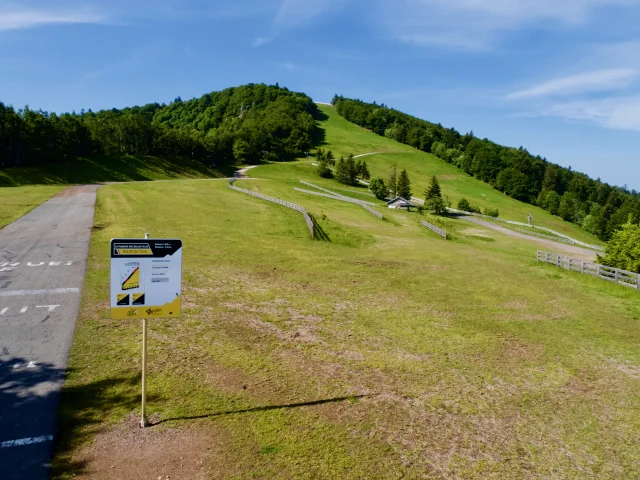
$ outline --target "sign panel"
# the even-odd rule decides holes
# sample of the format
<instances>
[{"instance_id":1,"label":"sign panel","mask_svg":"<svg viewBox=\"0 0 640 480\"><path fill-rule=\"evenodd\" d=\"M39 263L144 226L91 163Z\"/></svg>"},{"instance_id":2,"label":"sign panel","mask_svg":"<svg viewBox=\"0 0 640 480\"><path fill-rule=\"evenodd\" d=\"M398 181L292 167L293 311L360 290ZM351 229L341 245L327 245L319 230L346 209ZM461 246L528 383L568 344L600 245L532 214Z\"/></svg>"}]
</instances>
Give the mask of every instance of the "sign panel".
<instances>
[{"instance_id":1,"label":"sign panel","mask_svg":"<svg viewBox=\"0 0 640 480\"><path fill-rule=\"evenodd\" d=\"M110 298L111 316L115 319L176 317L180 315L181 305L182 241L177 239L112 239L111 244L111 277Z\"/></svg>"}]
</instances>

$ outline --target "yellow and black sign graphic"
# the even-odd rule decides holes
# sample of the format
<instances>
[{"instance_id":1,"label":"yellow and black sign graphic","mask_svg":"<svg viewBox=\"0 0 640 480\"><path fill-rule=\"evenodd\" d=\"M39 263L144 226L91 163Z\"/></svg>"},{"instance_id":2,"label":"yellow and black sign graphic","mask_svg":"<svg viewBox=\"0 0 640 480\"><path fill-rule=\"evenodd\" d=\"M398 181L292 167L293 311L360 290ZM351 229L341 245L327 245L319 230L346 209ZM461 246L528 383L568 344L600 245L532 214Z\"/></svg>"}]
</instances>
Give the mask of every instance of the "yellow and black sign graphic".
<instances>
[{"instance_id":1,"label":"yellow and black sign graphic","mask_svg":"<svg viewBox=\"0 0 640 480\"><path fill-rule=\"evenodd\" d=\"M136 267L130 275L126 279L122 284L122 290L128 290L132 289L139 288L140 284L140 268Z\"/></svg>"},{"instance_id":2,"label":"yellow and black sign graphic","mask_svg":"<svg viewBox=\"0 0 640 480\"><path fill-rule=\"evenodd\" d=\"M152 256L153 252L149 244L119 243L113 245L113 255L118 256L132 255L137 256Z\"/></svg>"},{"instance_id":3,"label":"yellow and black sign graphic","mask_svg":"<svg viewBox=\"0 0 640 480\"><path fill-rule=\"evenodd\" d=\"M120 306L126 306L130 304L130 299L129 294L118 294L117 297L117 305Z\"/></svg>"},{"instance_id":4,"label":"yellow and black sign graphic","mask_svg":"<svg viewBox=\"0 0 640 480\"><path fill-rule=\"evenodd\" d=\"M132 305L136 306L140 305L141 306L145 304L145 294L143 293L133 293L132 296Z\"/></svg>"},{"instance_id":5,"label":"yellow and black sign graphic","mask_svg":"<svg viewBox=\"0 0 640 480\"><path fill-rule=\"evenodd\" d=\"M117 319L151 318L174 317L179 317L181 312L181 298L179 295L175 300L159 307L148 307L142 306L136 307L132 306L111 308L112 318Z\"/></svg>"}]
</instances>

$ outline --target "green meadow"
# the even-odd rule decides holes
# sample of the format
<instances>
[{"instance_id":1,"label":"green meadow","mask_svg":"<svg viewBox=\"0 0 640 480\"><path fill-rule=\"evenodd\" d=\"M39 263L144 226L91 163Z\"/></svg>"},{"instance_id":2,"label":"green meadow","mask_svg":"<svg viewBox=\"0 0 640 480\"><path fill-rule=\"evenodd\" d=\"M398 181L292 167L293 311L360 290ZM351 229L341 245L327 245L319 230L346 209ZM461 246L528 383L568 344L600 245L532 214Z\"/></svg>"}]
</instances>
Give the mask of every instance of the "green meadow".
<instances>
[{"instance_id":1,"label":"green meadow","mask_svg":"<svg viewBox=\"0 0 640 480\"><path fill-rule=\"evenodd\" d=\"M184 308L182 318L151 321L149 337L149 410L159 436L173 432L207 434L220 478L634 478L640 475L640 383L640 353L640 296L636 291L535 263L535 246L459 220L447 220L453 239L446 241L419 225L419 215L377 207L386 217L381 221L359 206L293 191L300 178L319 184L308 164L267 165L250 171L264 180L241 180L235 184L304 205L313 217L320 235L312 241L301 214L229 189L226 181L182 181L109 185L100 189L82 304L63 393L53 478L68 478L91 469L86 452L107 433L133 427L128 420L139 412L140 370L140 323L110 320L105 291L109 273L108 239L143 235L178 237L184 241Z\"/></svg>"},{"instance_id":2,"label":"green meadow","mask_svg":"<svg viewBox=\"0 0 640 480\"><path fill-rule=\"evenodd\" d=\"M0 187L0 228L1 228L23 216L65 188L64 186L58 185L50 186L28 186L13 188L4 188Z\"/></svg>"}]
</instances>

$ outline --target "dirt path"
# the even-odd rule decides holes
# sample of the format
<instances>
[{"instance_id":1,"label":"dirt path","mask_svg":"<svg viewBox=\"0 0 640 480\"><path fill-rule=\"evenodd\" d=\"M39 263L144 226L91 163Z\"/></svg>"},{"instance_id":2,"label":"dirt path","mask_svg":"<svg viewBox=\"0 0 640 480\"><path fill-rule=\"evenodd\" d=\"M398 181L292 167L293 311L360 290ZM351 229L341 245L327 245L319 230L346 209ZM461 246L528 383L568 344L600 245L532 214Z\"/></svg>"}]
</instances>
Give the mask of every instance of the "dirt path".
<instances>
[{"instance_id":1,"label":"dirt path","mask_svg":"<svg viewBox=\"0 0 640 480\"><path fill-rule=\"evenodd\" d=\"M462 216L458 217L468 221L491 229L502 233L512 237L527 240L544 246L551 247L571 255L577 258L592 261L596 260L596 252L588 249L550 240L527 235L509 229L495 224L489 221L483 220L476 217L466 216Z\"/></svg>"}]
</instances>

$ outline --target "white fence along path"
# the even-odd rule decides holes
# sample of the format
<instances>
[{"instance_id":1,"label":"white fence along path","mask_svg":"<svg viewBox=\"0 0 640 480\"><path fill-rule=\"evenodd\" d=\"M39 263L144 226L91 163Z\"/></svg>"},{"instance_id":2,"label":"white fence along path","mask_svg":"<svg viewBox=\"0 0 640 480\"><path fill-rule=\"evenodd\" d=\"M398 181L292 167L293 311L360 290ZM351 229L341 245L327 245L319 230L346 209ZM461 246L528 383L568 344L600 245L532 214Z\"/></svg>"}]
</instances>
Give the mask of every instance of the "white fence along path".
<instances>
[{"instance_id":1,"label":"white fence along path","mask_svg":"<svg viewBox=\"0 0 640 480\"><path fill-rule=\"evenodd\" d=\"M446 239L447 239L447 235L446 231L424 220L421 220L422 225L436 233Z\"/></svg>"},{"instance_id":2,"label":"white fence along path","mask_svg":"<svg viewBox=\"0 0 640 480\"><path fill-rule=\"evenodd\" d=\"M309 215L303 207L293 203L278 199L279 198L272 197L256 192L240 188L233 185L236 179L229 179L228 185L231 189L274 203L278 204L302 213L306 223L310 231L311 238L314 238L314 226L312 221Z\"/></svg>"},{"instance_id":3,"label":"white fence along path","mask_svg":"<svg viewBox=\"0 0 640 480\"><path fill-rule=\"evenodd\" d=\"M358 204L372 214L381 219L384 219L383 215L371 208L370 205L374 206L376 204L334 193L329 190L323 188L307 182L301 180L300 182L304 184L325 192L330 192L328 193L323 193L315 192L303 189L294 188L294 190L304 193L320 196L350 203Z\"/></svg>"},{"instance_id":4,"label":"white fence along path","mask_svg":"<svg viewBox=\"0 0 640 480\"><path fill-rule=\"evenodd\" d=\"M590 275L609 281L640 290L640 274L603 265L591 262L575 259L565 256L538 250L537 253L537 262L542 262L551 264L568 270Z\"/></svg>"},{"instance_id":5,"label":"white fence along path","mask_svg":"<svg viewBox=\"0 0 640 480\"><path fill-rule=\"evenodd\" d=\"M536 225L532 225L520 222L507 220L497 217L492 217L487 215L475 213L447 207L447 211L454 213L470 216L475 216L505 223L531 229L536 229L548 232L558 237L560 237L573 242L572 244L599 251L604 251L603 247L586 243L572 238L566 235L548 228ZM522 232L525 233L534 234L531 232Z\"/></svg>"}]
</instances>

